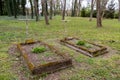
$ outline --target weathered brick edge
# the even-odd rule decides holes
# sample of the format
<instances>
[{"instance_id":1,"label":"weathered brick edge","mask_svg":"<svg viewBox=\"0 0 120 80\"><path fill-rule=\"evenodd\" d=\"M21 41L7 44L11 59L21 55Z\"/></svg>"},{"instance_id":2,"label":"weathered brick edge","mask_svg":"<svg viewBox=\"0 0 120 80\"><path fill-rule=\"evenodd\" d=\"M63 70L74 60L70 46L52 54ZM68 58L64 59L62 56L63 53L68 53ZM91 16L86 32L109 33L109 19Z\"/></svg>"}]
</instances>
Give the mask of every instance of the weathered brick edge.
<instances>
[{"instance_id":1,"label":"weathered brick edge","mask_svg":"<svg viewBox=\"0 0 120 80\"><path fill-rule=\"evenodd\" d=\"M38 64L38 66L35 66L34 63L30 62L30 61L26 52L23 52L22 47L22 45L28 44L32 44L36 42L35 41L33 42L34 41L27 43L28 42L24 43L21 43L17 44L17 46L20 51L20 52L28 66L28 67L32 73L33 74L49 73L55 72L55 71L69 67L73 66L72 65L72 59L66 56L65 53L58 52L60 51L58 50L54 47L43 42L39 41L36 41L42 43L44 45L49 47L51 51L55 53L55 54L59 54L58 55L63 57L65 59L59 60L61 61L52 62L45 64Z\"/></svg>"}]
</instances>

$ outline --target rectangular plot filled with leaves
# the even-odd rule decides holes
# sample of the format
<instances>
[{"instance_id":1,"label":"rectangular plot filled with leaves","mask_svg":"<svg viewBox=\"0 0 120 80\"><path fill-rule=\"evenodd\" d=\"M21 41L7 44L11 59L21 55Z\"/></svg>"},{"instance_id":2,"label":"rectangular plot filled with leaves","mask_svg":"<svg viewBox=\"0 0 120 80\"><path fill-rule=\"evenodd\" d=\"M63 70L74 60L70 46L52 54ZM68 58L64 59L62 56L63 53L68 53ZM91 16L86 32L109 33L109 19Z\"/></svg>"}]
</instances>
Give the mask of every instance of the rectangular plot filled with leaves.
<instances>
[{"instance_id":1,"label":"rectangular plot filled with leaves","mask_svg":"<svg viewBox=\"0 0 120 80\"><path fill-rule=\"evenodd\" d=\"M52 46L49 45L43 42L39 41L34 41L36 42L32 41L28 41L24 43L21 43L17 45L19 50L20 50L21 55L23 56L24 60L27 64L29 69L31 70L32 74L38 74L45 73L49 73L65 68L72 66L72 60L70 58L66 57L66 55L65 54L60 52Z\"/></svg>"},{"instance_id":2,"label":"rectangular plot filled with leaves","mask_svg":"<svg viewBox=\"0 0 120 80\"><path fill-rule=\"evenodd\" d=\"M106 47L98 44L92 43L87 41L81 40L77 38L69 37L71 38L66 38L62 40L59 41L64 45L73 49L86 55L90 57L96 57L96 56L104 54L108 52Z\"/></svg>"}]
</instances>

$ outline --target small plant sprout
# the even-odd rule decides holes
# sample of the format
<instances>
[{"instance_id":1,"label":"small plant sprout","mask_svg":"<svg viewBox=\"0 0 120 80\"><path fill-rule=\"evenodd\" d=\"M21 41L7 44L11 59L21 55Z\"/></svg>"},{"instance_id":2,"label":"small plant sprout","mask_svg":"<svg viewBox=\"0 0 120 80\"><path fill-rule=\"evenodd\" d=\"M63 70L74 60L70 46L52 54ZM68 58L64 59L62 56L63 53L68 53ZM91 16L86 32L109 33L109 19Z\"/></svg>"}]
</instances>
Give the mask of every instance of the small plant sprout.
<instances>
[{"instance_id":1,"label":"small plant sprout","mask_svg":"<svg viewBox=\"0 0 120 80\"><path fill-rule=\"evenodd\" d=\"M46 48L42 46L43 47L36 47L32 49L32 52L35 53L41 53L46 51Z\"/></svg>"}]
</instances>

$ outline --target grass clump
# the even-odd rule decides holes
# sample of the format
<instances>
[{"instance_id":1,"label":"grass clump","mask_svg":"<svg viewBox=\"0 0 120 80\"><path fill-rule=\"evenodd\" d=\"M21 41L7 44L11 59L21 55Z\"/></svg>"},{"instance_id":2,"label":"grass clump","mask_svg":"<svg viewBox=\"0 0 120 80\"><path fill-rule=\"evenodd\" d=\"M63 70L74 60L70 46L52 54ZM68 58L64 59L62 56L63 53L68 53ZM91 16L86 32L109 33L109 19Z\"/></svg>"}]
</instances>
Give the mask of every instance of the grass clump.
<instances>
[{"instance_id":1,"label":"grass clump","mask_svg":"<svg viewBox=\"0 0 120 80\"><path fill-rule=\"evenodd\" d=\"M81 45L84 46L85 45L85 41L79 41L78 40L77 45Z\"/></svg>"},{"instance_id":2,"label":"grass clump","mask_svg":"<svg viewBox=\"0 0 120 80\"><path fill-rule=\"evenodd\" d=\"M86 46L84 47L91 48L92 46L92 45L87 43L84 41L79 41L78 40L77 45L82 46Z\"/></svg>"},{"instance_id":3,"label":"grass clump","mask_svg":"<svg viewBox=\"0 0 120 80\"><path fill-rule=\"evenodd\" d=\"M35 53L41 53L46 51L46 48L44 47L36 47L32 49L32 52Z\"/></svg>"}]
</instances>

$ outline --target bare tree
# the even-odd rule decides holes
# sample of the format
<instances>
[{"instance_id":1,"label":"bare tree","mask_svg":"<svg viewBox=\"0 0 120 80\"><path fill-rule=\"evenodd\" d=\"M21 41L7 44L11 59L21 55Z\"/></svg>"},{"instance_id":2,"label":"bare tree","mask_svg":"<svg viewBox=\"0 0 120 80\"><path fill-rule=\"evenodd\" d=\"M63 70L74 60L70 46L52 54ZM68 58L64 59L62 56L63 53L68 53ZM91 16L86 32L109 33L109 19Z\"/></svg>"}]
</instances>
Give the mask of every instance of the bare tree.
<instances>
[{"instance_id":1,"label":"bare tree","mask_svg":"<svg viewBox=\"0 0 120 80\"><path fill-rule=\"evenodd\" d=\"M66 0L64 0L64 7L62 16L62 20L66 19L65 18L65 14L66 6Z\"/></svg>"},{"instance_id":2,"label":"bare tree","mask_svg":"<svg viewBox=\"0 0 120 80\"><path fill-rule=\"evenodd\" d=\"M62 16L64 5L64 4L63 0L60 0L60 10Z\"/></svg>"},{"instance_id":3,"label":"bare tree","mask_svg":"<svg viewBox=\"0 0 120 80\"><path fill-rule=\"evenodd\" d=\"M25 17L26 11L25 13L25 8L26 0L21 0L22 12ZM15 0L15 1L16 1L17 0Z\"/></svg>"},{"instance_id":4,"label":"bare tree","mask_svg":"<svg viewBox=\"0 0 120 80\"><path fill-rule=\"evenodd\" d=\"M38 4L38 0L34 0L35 13L36 17L36 21L40 20L39 19L39 15Z\"/></svg>"},{"instance_id":5,"label":"bare tree","mask_svg":"<svg viewBox=\"0 0 120 80\"><path fill-rule=\"evenodd\" d=\"M31 18L33 19L34 18L33 9L33 5L32 0L28 0L30 1L31 9Z\"/></svg>"},{"instance_id":6,"label":"bare tree","mask_svg":"<svg viewBox=\"0 0 120 80\"><path fill-rule=\"evenodd\" d=\"M42 0L41 0L41 4L42 8L41 16L43 16L44 12L44 4Z\"/></svg>"},{"instance_id":7,"label":"bare tree","mask_svg":"<svg viewBox=\"0 0 120 80\"><path fill-rule=\"evenodd\" d=\"M0 15L2 15L3 11L3 7L2 0L0 0Z\"/></svg>"},{"instance_id":8,"label":"bare tree","mask_svg":"<svg viewBox=\"0 0 120 80\"><path fill-rule=\"evenodd\" d=\"M74 14L72 15L76 16L77 14L77 0L75 0L74 5L74 13L73 11Z\"/></svg>"},{"instance_id":9,"label":"bare tree","mask_svg":"<svg viewBox=\"0 0 120 80\"><path fill-rule=\"evenodd\" d=\"M119 4L119 19L118 19L120 22L120 0L118 0Z\"/></svg>"},{"instance_id":10,"label":"bare tree","mask_svg":"<svg viewBox=\"0 0 120 80\"><path fill-rule=\"evenodd\" d=\"M96 2L97 14L97 27L102 27L102 23L101 16L101 3L100 5L101 1L102 0L97 0Z\"/></svg>"},{"instance_id":11,"label":"bare tree","mask_svg":"<svg viewBox=\"0 0 120 80\"><path fill-rule=\"evenodd\" d=\"M102 17L103 18L105 13L107 2L110 0L101 0L101 5Z\"/></svg>"},{"instance_id":12,"label":"bare tree","mask_svg":"<svg viewBox=\"0 0 120 80\"><path fill-rule=\"evenodd\" d=\"M47 3L47 0L42 0L42 1L44 12L45 19L46 25L49 25L49 22L47 12L46 10L47 6L46 7Z\"/></svg>"},{"instance_id":13,"label":"bare tree","mask_svg":"<svg viewBox=\"0 0 120 80\"><path fill-rule=\"evenodd\" d=\"M78 5L78 11L77 9L78 13L77 16L80 16L80 14L81 2L83 0L79 0Z\"/></svg>"},{"instance_id":14,"label":"bare tree","mask_svg":"<svg viewBox=\"0 0 120 80\"><path fill-rule=\"evenodd\" d=\"M17 6L16 1L17 0L12 0L13 9L14 13L14 18L17 18L17 9L16 4Z\"/></svg>"},{"instance_id":15,"label":"bare tree","mask_svg":"<svg viewBox=\"0 0 120 80\"><path fill-rule=\"evenodd\" d=\"M52 19L53 9L53 0L50 0L50 19Z\"/></svg>"},{"instance_id":16,"label":"bare tree","mask_svg":"<svg viewBox=\"0 0 120 80\"><path fill-rule=\"evenodd\" d=\"M89 21L92 21L93 13L94 8L95 0L91 0L91 10L90 17Z\"/></svg>"},{"instance_id":17,"label":"bare tree","mask_svg":"<svg viewBox=\"0 0 120 80\"><path fill-rule=\"evenodd\" d=\"M72 5L71 16L74 16L74 0L72 0Z\"/></svg>"}]
</instances>

